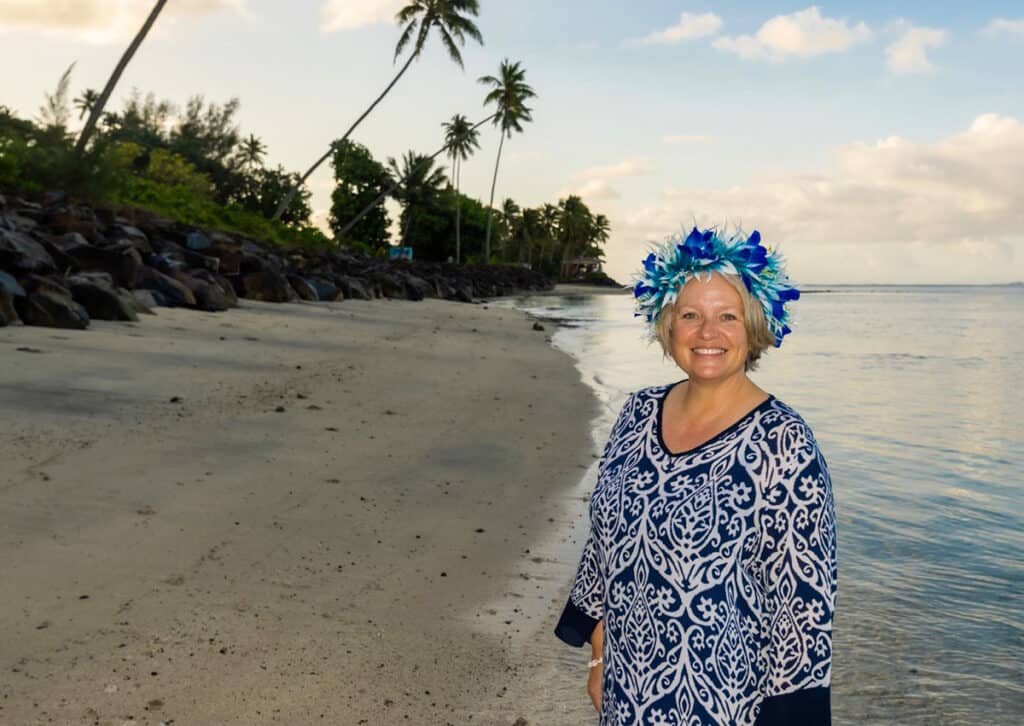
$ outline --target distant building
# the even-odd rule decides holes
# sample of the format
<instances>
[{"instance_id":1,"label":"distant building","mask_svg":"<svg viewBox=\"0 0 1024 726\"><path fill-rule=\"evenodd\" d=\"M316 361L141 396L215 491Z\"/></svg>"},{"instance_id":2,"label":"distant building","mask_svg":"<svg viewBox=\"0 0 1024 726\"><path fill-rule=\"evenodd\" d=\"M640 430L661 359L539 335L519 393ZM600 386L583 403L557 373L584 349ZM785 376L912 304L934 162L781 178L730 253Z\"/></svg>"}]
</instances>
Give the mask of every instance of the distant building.
<instances>
[{"instance_id":1,"label":"distant building","mask_svg":"<svg viewBox=\"0 0 1024 726\"><path fill-rule=\"evenodd\" d=\"M576 280L581 279L593 273L599 273L603 271L602 267L603 263L599 258L575 258L563 261L561 265L560 279L565 280Z\"/></svg>"}]
</instances>

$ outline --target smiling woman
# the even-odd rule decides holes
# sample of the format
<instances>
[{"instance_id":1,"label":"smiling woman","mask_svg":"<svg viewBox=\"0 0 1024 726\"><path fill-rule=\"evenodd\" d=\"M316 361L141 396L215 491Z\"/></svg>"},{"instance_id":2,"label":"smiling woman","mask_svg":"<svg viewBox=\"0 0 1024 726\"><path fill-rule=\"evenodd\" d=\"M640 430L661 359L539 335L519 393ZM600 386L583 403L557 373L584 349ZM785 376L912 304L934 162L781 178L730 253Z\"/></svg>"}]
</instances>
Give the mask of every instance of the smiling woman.
<instances>
[{"instance_id":1,"label":"smiling woman","mask_svg":"<svg viewBox=\"0 0 1024 726\"><path fill-rule=\"evenodd\" d=\"M800 296L785 274L780 257L761 246L759 233L721 238L715 230L695 230L684 240L672 240L647 258L636 288L638 315L645 317L651 334L688 377L676 384L642 389L628 397L604 449L590 506L591 528L569 598L555 632L570 645L592 644L587 689L604 725L692 723L747 726L824 725L830 723L831 634L836 582L834 507L828 469L811 431L797 412L757 386L747 375L765 348L779 344L789 331L786 303Z\"/></svg>"}]
</instances>

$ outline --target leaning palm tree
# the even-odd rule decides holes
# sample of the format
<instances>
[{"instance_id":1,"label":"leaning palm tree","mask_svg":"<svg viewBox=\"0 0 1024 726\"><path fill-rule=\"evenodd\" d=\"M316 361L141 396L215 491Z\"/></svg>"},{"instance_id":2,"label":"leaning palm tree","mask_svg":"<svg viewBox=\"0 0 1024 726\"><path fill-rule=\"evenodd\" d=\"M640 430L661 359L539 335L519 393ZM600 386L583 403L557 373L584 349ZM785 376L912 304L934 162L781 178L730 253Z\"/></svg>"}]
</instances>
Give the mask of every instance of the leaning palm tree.
<instances>
[{"instance_id":1,"label":"leaning palm tree","mask_svg":"<svg viewBox=\"0 0 1024 726\"><path fill-rule=\"evenodd\" d=\"M463 62L459 47L465 44L466 35L482 44L482 37L476 24L466 16L477 16L479 11L478 0L413 0L396 14L396 22L405 26L396 46L394 60L398 59L404 49L411 43L413 49L403 66L384 90L342 136L331 144L326 153L315 162L289 191L278 206L273 218L278 219L288 207L298 190L321 164L333 154L336 147L344 142L396 84L423 50L431 30L436 29L451 59L463 68Z\"/></svg>"},{"instance_id":2,"label":"leaning palm tree","mask_svg":"<svg viewBox=\"0 0 1024 726\"><path fill-rule=\"evenodd\" d=\"M452 166L452 179L454 184L456 207L456 246L455 263L459 265L461 258L461 204L460 187L462 162L470 157L473 151L479 149L479 132L463 114L454 114L451 120L442 124L445 131L445 140Z\"/></svg>"},{"instance_id":3,"label":"leaning palm tree","mask_svg":"<svg viewBox=\"0 0 1024 726\"><path fill-rule=\"evenodd\" d=\"M83 151L121 75L146 36L168 0L157 0L151 12L131 43L119 61L107 83L92 107L87 120L76 142L75 152L79 153Z\"/></svg>"},{"instance_id":4,"label":"leaning palm tree","mask_svg":"<svg viewBox=\"0 0 1024 726\"><path fill-rule=\"evenodd\" d=\"M519 62L511 63L506 59L501 62L498 76L484 76L477 80L481 83L492 87L485 99L485 105L495 103L494 123L499 127L501 134L489 202L485 241L485 264L489 264L494 195L504 139L507 135L510 139L513 131L522 132L522 123L532 121L531 109L526 106L525 102L536 95L532 88L524 82L525 72Z\"/></svg>"}]
</instances>

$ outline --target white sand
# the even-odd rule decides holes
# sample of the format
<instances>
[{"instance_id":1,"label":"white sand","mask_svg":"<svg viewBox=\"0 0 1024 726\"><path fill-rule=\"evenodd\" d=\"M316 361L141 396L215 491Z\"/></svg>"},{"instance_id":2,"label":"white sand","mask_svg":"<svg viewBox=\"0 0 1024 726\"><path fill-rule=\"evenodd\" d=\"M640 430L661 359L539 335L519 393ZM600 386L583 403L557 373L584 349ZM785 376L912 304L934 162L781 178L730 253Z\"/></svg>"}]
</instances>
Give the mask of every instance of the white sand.
<instances>
[{"instance_id":1,"label":"white sand","mask_svg":"<svg viewBox=\"0 0 1024 726\"><path fill-rule=\"evenodd\" d=\"M221 314L165 309L134 324L97 322L86 332L20 327L0 329L0 405L2 409L0 484L0 723L176 724L514 724L583 723L585 666L569 686L552 682L560 663L585 660L586 654L563 647L549 634L573 563L540 553L548 543L578 538L580 476L594 460L588 425L595 405L568 357L552 349L524 317L509 310L434 301L383 301L308 305L252 304Z\"/></svg>"}]
</instances>

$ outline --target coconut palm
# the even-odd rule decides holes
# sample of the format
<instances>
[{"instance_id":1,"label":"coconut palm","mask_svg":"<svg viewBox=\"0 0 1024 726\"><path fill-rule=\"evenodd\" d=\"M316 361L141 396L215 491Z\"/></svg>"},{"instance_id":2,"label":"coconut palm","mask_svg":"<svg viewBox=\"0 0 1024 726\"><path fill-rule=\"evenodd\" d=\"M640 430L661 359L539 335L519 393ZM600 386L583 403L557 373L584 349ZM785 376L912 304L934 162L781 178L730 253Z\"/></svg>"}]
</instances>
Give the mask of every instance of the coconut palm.
<instances>
[{"instance_id":1,"label":"coconut palm","mask_svg":"<svg viewBox=\"0 0 1024 726\"><path fill-rule=\"evenodd\" d=\"M79 121L90 113L95 106L99 98L98 92L91 88L84 90L80 96L74 99L73 104L79 111Z\"/></svg>"},{"instance_id":2,"label":"coconut palm","mask_svg":"<svg viewBox=\"0 0 1024 726\"><path fill-rule=\"evenodd\" d=\"M462 162L470 157L473 151L479 149L479 132L463 114L454 114L451 120L442 124L445 132L445 142L452 165L452 178L454 183L456 206L456 246L455 263L459 265L461 258L461 198L460 193L461 171Z\"/></svg>"},{"instance_id":3,"label":"coconut palm","mask_svg":"<svg viewBox=\"0 0 1024 726\"><path fill-rule=\"evenodd\" d=\"M504 139L507 135L510 139L513 131L522 132L522 123L532 121L531 109L525 105L527 100L536 96L532 88L524 82L525 72L519 62L512 63L507 58L500 64L498 76L484 76L478 79L480 83L492 87L485 99L485 105L495 104L494 122L499 128L501 134L489 202L485 241L485 264L489 264L494 195Z\"/></svg>"},{"instance_id":4,"label":"coconut palm","mask_svg":"<svg viewBox=\"0 0 1024 726\"><path fill-rule=\"evenodd\" d=\"M393 178L399 181L396 197L404 206L403 213L404 220L401 244L405 247L412 228L412 224L418 208L435 205L447 180L443 169L435 166L432 157L409 150L403 157L401 167L393 157L388 159L388 168Z\"/></svg>"},{"instance_id":5,"label":"coconut palm","mask_svg":"<svg viewBox=\"0 0 1024 726\"><path fill-rule=\"evenodd\" d=\"M367 214L375 207L382 202L396 190L400 185L400 179L395 178L390 186L382 192L343 227L336 233L336 239L343 239L348 232ZM434 160L443 153L448 151L447 143L428 157L421 157L420 164L428 164ZM469 131L475 132L481 126L489 122L493 119L493 115L487 117L473 125Z\"/></svg>"},{"instance_id":6,"label":"coconut palm","mask_svg":"<svg viewBox=\"0 0 1024 726\"><path fill-rule=\"evenodd\" d=\"M266 145L257 137L253 134L251 134L240 143L238 155L242 167L249 169L257 167L261 164L262 160L266 153Z\"/></svg>"},{"instance_id":7,"label":"coconut palm","mask_svg":"<svg viewBox=\"0 0 1024 726\"><path fill-rule=\"evenodd\" d=\"M121 58L92 108L87 120L78 138L75 148L76 153L83 151L121 75L146 36L168 0L157 0L152 10L146 20Z\"/></svg>"},{"instance_id":8,"label":"coconut palm","mask_svg":"<svg viewBox=\"0 0 1024 726\"><path fill-rule=\"evenodd\" d=\"M406 47L412 42L412 51L403 66L384 90L342 136L331 144L327 152L312 165L283 199L274 215L274 219L280 218L299 188L320 165L333 154L336 146L344 142L389 92L421 53L432 30L436 29L451 59L463 68L460 46L464 45L467 36L482 44L482 37L476 25L468 16L477 16L479 11L478 0L413 0L396 14L397 24L405 26L396 46L394 60L396 61Z\"/></svg>"}]
</instances>

